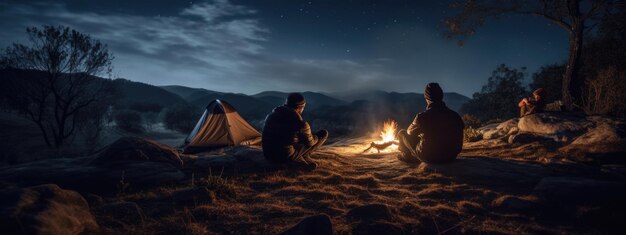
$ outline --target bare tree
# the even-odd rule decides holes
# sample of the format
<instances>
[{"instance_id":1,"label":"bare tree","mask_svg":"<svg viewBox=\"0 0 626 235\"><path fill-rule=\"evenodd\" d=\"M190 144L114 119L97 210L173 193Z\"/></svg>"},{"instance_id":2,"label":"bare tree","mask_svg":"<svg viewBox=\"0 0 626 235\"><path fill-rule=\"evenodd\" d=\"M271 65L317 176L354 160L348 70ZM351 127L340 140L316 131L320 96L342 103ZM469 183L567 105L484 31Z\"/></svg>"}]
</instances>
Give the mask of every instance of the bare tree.
<instances>
[{"instance_id":1,"label":"bare tree","mask_svg":"<svg viewBox=\"0 0 626 235\"><path fill-rule=\"evenodd\" d=\"M97 40L70 28L61 26L44 26L40 29L35 27L27 28L29 46L17 43L5 49L3 56L3 66L7 68L4 74L10 85L9 94L5 95L13 108L23 113L38 126L46 143L50 148L59 149L81 126L81 122L86 120L90 116L88 112L93 112L92 108L104 101L109 96L111 87L108 80L98 78L94 75L111 75L113 55L109 53L106 45Z\"/></svg>"},{"instance_id":2,"label":"bare tree","mask_svg":"<svg viewBox=\"0 0 626 235\"><path fill-rule=\"evenodd\" d=\"M460 44L468 37L474 34L477 29L489 18L498 18L506 14L521 14L541 17L557 25L567 31L569 35L569 55L562 81L562 101L569 106L573 103L572 95L576 90L574 86L580 84L577 77L581 62L581 55L585 31L594 27L600 19L601 15L607 14L618 7L624 5L626 1L610 0L491 0L459 0L451 4L451 8L462 10L456 15L443 20L448 29L447 37L452 38L460 38Z\"/></svg>"}]
</instances>

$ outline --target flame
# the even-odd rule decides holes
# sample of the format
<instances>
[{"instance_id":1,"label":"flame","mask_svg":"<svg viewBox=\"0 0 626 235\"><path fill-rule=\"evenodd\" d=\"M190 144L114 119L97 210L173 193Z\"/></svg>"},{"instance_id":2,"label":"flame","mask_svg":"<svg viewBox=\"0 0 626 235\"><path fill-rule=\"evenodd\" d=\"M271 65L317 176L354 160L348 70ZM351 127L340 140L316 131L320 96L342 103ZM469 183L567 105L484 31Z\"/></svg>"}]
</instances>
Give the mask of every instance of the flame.
<instances>
[{"instance_id":1,"label":"flame","mask_svg":"<svg viewBox=\"0 0 626 235\"><path fill-rule=\"evenodd\" d=\"M394 141L396 140L396 134L398 125L396 121L390 119L390 120L384 122L383 126L383 130L381 131L380 136L381 140L376 142L377 143L384 143Z\"/></svg>"}]
</instances>

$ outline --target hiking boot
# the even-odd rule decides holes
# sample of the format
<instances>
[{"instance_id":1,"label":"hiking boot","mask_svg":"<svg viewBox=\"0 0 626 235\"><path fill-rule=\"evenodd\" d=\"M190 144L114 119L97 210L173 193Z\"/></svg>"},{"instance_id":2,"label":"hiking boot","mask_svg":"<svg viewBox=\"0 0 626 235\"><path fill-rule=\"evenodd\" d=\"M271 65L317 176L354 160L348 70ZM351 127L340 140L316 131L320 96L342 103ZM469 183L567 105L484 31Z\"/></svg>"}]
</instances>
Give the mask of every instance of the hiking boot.
<instances>
[{"instance_id":1,"label":"hiking boot","mask_svg":"<svg viewBox=\"0 0 626 235\"><path fill-rule=\"evenodd\" d=\"M413 156L405 154L406 153L401 152L396 155L396 157L397 159L403 162L411 164L418 164L422 162L417 158Z\"/></svg>"}]
</instances>

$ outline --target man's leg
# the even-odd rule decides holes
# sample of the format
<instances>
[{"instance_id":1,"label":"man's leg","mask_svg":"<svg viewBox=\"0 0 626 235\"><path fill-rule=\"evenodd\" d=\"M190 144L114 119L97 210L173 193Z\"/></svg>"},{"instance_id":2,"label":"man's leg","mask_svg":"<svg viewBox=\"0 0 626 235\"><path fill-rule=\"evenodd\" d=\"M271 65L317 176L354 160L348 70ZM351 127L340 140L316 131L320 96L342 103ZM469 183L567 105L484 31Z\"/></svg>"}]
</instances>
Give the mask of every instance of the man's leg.
<instances>
[{"instance_id":1,"label":"man's leg","mask_svg":"<svg viewBox=\"0 0 626 235\"><path fill-rule=\"evenodd\" d=\"M415 149L420 140L419 137L414 136L410 136L405 130L400 130L397 135L399 140L399 144L398 148L401 152L398 156L399 160L410 163L419 163L418 154Z\"/></svg>"},{"instance_id":2,"label":"man's leg","mask_svg":"<svg viewBox=\"0 0 626 235\"><path fill-rule=\"evenodd\" d=\"M328 137L329 133L327 130L319 130L313 135L315 136L317 141L314 145L307 149L305 151L303 154L304 157L307 157L317 149L324 144Z\"/></svg>"}]
</instances>

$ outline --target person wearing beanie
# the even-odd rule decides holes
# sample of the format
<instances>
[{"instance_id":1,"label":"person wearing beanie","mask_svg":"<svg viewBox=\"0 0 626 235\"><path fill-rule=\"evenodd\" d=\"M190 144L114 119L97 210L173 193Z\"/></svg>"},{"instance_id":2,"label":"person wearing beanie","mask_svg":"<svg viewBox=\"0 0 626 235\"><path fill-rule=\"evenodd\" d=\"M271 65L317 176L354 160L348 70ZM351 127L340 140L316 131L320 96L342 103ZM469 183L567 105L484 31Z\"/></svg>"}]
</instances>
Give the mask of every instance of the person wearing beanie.
<instances>
[{"instance_id":1,"label":"person wearing beanie","mask_svg":"<svg viewBox=\"0 0 626 235\"><path fill-rule=\"evenodd\" d=\"M325 130L321 130L313 134L309 123L303 120L302 114L306 105L306 101L303 95L299 93L289 93L284 105L277 107L266 117L262 133L262 144L264 156L270 161L280 163L294 163L303 165L314 169L316 165L310 160L309 156L326 141L329 132Z\"/></svg>"},{"instance_id":2,"label":"person wearing beanie","mask_svg":"<svg viewBox=\"0 0 626 235\"><path fill-rule=\"evenodd\" d=\"M422 162L433 163L447 163L453 161L462 150L464 124L459 114L447 107L443 101L444 93L438 83L430 83L426 85L424 96L427 105L426 111L418 113L412 122L406 130L400 130L397 134L399 141L399 148L400 152L397 157L400 160L409 163L418 163Z\"/></svg>"},{"instance_id":3,"label":"person wearing beanie","mask_svg":"<svg viewBox=\"0 0 626 235\"><path fill-rule=\"evenodd\" d=\"M518 104L518 106L520 109L520 117L526 116L527 115L536 113L540 113L544 111L546 107L546 103L544 99L546 95L546 91L542 88L538 88L533 92L532 97L525 98L521 100Z\"/></svg>"}]
</instances>

